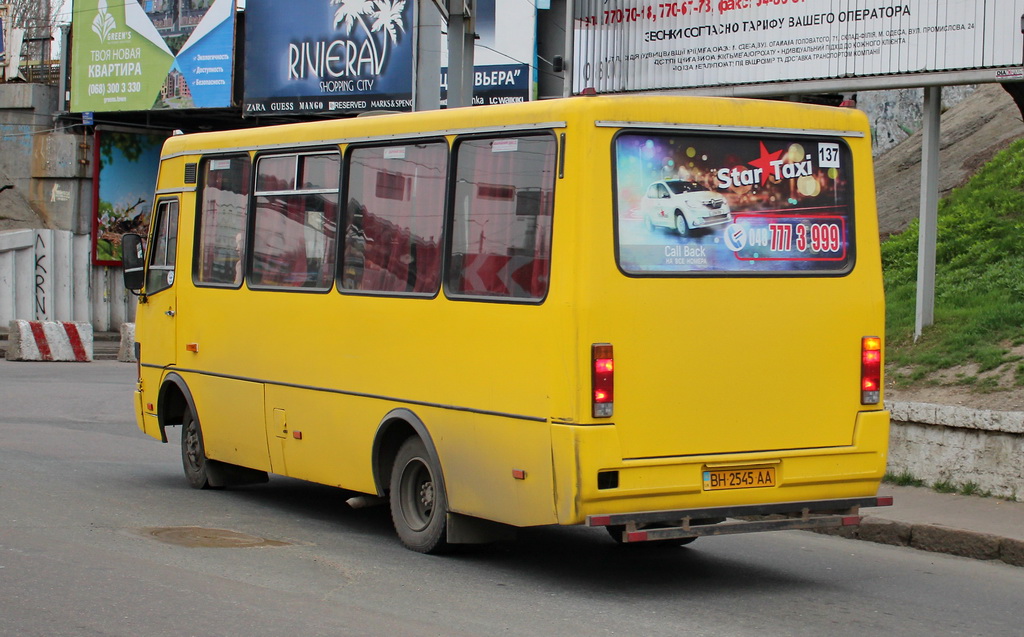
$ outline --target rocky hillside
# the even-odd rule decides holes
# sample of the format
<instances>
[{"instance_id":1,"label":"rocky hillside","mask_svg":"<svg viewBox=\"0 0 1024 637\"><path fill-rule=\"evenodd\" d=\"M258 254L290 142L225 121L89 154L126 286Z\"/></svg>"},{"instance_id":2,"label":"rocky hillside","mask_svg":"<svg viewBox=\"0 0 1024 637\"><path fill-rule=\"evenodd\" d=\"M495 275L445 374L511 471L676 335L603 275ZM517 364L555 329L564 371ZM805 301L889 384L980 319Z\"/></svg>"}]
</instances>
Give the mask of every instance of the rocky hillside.
<instances>
[{"instance_id":1,"label":"rocky hillside","mask_svg":"<svg viewBox=\"0 0 1024 637\"><path fill-rule=\"evenodd\" d=\"M1020 112L1010 96L997 83L980 86L956 105L943 113L941 121L940 154L940 195L944 195L965 182L985 163L1012 141L1024 136L1024 124ZM919 130L876 158L875 170L880 232L883 237L904 230L919 214L922 136ZM887 135L913 122L913 101L910 97L900 102L882 99L882 108L872 110L872 99L859 96L858 105L867 112L878 137L878 128L883 127ZM902 123L887 123L886 117L900 117Z\"/></svg>"},{"instance_id":2,"label":"rocky hillside","mask_svg":"<svg viewBox=\"0 0 1024 637\"><path fill-rule=\"evenodd\" d=\"M883 154L908 138L915 132L921 129L923 117L923 89L900 89L893 90L862 92L857 95L857 106L867 114L871 124L873 149L876 157ZM976 90L977 86L953 86L942 88L942 109L947 110L957 105L972 94Z\"/></svg>"}]
</instances>

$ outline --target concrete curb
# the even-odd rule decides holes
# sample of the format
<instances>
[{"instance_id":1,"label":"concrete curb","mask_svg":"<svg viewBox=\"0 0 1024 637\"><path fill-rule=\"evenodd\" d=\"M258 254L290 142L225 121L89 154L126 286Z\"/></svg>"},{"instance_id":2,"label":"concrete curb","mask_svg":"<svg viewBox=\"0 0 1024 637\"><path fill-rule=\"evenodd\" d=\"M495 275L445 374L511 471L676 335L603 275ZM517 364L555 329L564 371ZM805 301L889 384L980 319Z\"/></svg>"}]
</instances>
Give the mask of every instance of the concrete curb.
<instances>
[{"instance_id":1,"label":"concrete curb","mask_svg":"<svg viewBox=\"0 0 1024 637\"><path fill-rule=\"evenodd\" d=\"M913 524L880 518L864 517L860 525L855 527L841 527L817 530L818 533L897 546L904 546L921 550L941 553L982 560L998 560L1013 566L1024 567L1024 541L984 533L929 524Z\"/></svg>"},{"instance_id":2,"label":"concrete curb","mask_svg":"<svg viewBox=\"0 0 1024 637\"><path fill-rule=\"evenodd\" d=\"M13 320L9 322L8 342L5 356L8 361L52 361L91 362L93 358L93 329L91 324L86 322L66 322Z\"/></svg>"}]
</instances>

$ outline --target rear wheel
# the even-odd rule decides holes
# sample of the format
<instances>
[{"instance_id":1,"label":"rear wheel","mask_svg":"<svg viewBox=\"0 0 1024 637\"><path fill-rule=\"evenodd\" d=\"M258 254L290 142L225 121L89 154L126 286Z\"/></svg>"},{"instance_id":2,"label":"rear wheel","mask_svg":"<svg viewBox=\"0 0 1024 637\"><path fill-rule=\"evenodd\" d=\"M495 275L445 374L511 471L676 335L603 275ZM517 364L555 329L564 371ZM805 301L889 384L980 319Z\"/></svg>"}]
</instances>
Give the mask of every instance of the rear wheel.
<instances>
[{"instance_id":1,"label":"rear wheel","mask_svg":"<svg viewBox=\"0 0 1024 637\"><path fill-rule=\"evenodd\" d=\"M412 550L423 553L437 553L446 549L447 500L441 477L440 469L430 457L422 440L416 436L404 442L397 453L390 479L390 507L394 527L404 545Z\"/></svg>"},{"instance_id":2,"label":"rear wheel","mask_svg":"<svg viewBox=\"0 0 1024 637\"><path fill-rule=\"evenodd\" d=\"M209 461L205 455L202 433L199 425L190 408L186 408L182 423L181 442L181 453L184 472L191 487L199 489L211 489L209 470Z\"/></svg>"}]
</instances>

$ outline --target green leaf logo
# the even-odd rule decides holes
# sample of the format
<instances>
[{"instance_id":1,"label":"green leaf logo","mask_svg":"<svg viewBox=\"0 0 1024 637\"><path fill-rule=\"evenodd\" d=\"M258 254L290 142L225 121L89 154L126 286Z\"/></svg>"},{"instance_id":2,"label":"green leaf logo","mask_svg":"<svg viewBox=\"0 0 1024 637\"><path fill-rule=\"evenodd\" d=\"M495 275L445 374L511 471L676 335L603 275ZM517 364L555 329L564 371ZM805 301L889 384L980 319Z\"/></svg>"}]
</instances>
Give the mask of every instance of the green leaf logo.
<instances>
[{"instance_id":1,"label":"green leaf logo","mask_svg":"<svg viewBox=\"0 0 1024 637\"><path fill-rule=\"evenodd\" d=\"M112 15L108 12L107 7L106 0L99 0L98 5L98 12L92 23L92 30L99 36L101 43L105 41L110 32L116 28L116 23Z\"/></svg>"}]
</instances>

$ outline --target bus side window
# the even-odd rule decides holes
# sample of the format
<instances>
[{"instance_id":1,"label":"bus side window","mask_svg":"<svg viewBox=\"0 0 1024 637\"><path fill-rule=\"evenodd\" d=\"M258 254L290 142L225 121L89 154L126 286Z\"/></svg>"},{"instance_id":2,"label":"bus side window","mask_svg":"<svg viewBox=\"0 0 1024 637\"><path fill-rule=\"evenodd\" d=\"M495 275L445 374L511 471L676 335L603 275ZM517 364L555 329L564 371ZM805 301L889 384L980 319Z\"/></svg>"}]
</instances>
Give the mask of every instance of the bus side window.
<instances>
[{"instance_id":1,"label":"bus side window","mask_svg":"<svg viewBox=\"0 0 1024 637\"><path fill-rule=\"evenodd\" d=\"M257 165L257 188L254 213L255 222L251 284L264 287L327 289L331 286L334 274L334 262L338 207L337 203L340 178L340 158L337 152L261 157Z\"/></svg>"},{"instance_id":2,"label":"bus side window","mask_svg":"<svg viewBox=\"0 0 1024 637\"><path fill-rule=\"evenodd\" d=\"M173 283L176 258L178 227L178 200L165 200L158 203L153 240L153 248L150 253L150 259L146 277L145 291L147 295L152 295L169 288Z\"/></svg>"},{"instance_id":3,"label":"bus side window","mask_svg":"<svg viewBox=\"0 0 1024 637\"><path fill-rule=\"evenodd\" d=\"M547 294L550 265L551 236L557 145L554 137L547 134L509 138L460 140L456 152L456 176L451 250L446 277L447 290L454 296L493 297L538 300Z\"/></svg>"},{"instance_id":4,"label":"bus side window","mask_svg":"<svg viewBox=\"0 0 1024 637\"><path fill-rule=\"evenodd\" d=\"M244 255L248 214L248 200L250 177L250 162L247 156L209 159L204 160L202 185L198 197L200 205L193 276L196 283L237 287L241 285L243 275Z\"/></svg>"},{"instance_id":5,"label":"bus side window","mask_svg":"<svg viewBox=\"0 0 1024 637\"><path fill-rule=\"evenodd\" d=\"M356 148L350 152L347 191L349 199L346 214L341 289L375 292L434 295L440 286L440 259L447 171L447 144L443 142Z\"/></svg>"}]
</instances>

